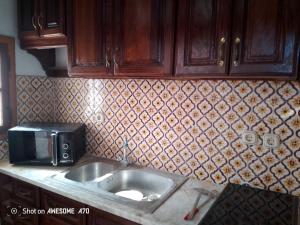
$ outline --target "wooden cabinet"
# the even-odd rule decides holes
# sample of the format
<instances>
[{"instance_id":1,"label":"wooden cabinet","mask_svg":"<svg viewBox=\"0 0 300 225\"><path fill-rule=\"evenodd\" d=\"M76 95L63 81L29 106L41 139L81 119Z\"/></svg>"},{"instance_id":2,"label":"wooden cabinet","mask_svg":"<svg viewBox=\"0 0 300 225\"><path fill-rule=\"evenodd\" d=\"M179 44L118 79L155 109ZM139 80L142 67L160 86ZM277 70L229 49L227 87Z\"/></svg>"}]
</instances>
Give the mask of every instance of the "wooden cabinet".
<instances>
[{"instance_id":1,"label":"wooden cabinet","mask_svg":"<svg viewBox=\"0 0 300 225\"><path fill-rule=\"evenodd\" d=\"M204 0L200 1L194 0L179 0L178 12L176 54L175 71L176 76L196 76L200 78L208 78L275 79L296 79L299 72L299 40L297 24L299 17L297 10L299 6L299 1L295 0L242 0L238 1L224 0Z\"/></svg>"},{"instance_id":2,"label":"wooden cabinet","mask_svg":"<svg viewBox=\"0 0 300 225\"><path fill-rule=\"evenodd\" d=\"M235 2L233 16L233 27L232 38L230 71L231 75L246 74L251 74L252 78L256 76L270 76L274 77L279 76L293 76L296 72L299 62L299 57L297 48L299 44L299 40L297 40L297 24L300 19L297 12L298 4L299 0L266 0L262 1L258 0L241 0Z\"/></svg>"},{"instance_id":3,"label":"wooden cabinet","mask_svg":"<svg viewBox=\"0 0 300 225\"><path fill-rule=\"evenodd\" d=\"M23 208L32 209L39 208L39 189L34 186L9 177L5 175L0 174L0 189L1 225L39 225L38 215L24 215L20 212ZM15 214L12 214L12 210L13 208L17 210Z\"/></svg>"},{"instance_id":4,"label":"wooden cabinet","mask_svg":"<svg viewBox=\"0 0 300 225\"><path fill-rule=\"evenodd\" d=\"M74 225L70 223L69 223L66 221L59 220L54 217L46 216L42 216L41 221L41 225Z\"/></svg>"},{"instance_id":5,"label":"wooden cabinet","mask_svg":"<svg viewBox=\"0 0 300 225\"><path fill-rule=\"evenodd\" d=\"M230 29L230 19L231 1L229 0L179 0L178 12L177 29L176 57L175 68L175 76L189 74L187 75L197 76L205 74L211 74L226 75L228 71L227 68L229 57Z\"/></svg>"},{"instance_id":6,"label":"wooden cabinet","mask_svg":"<svg viewBox=\"0 0 300 225\"><path fill-rule=\"evenodd\" d=\"M35 0L19 0L18 3L18 7L19 13L18 11L19 27L19 35L21 39L28 39L39 38L39 35L37 31L36 20L38 12L38 7Z\"/></svg>"},{"instance_id":7,"label":"wooden cabinet","mask_svg":"<svg viewBox=\"0 0 300 225\"><path fill-rule=\"evenodd\" d=\"M18 0L19 20L19 32L21 47L26 49L41 48L47 48L64 46L67 44L66 29L66 23L65 19L66 15L66 0Z\"/></svg>"},{"instance_id":8,"label":"wooden cabinet","mask_svg":"<svg viewBox=\"0 0 300 225\"><path fill-rule=\"evenodd\" d=\"M48 191L42 190L41 193L41 207L47 211L50 208L69 208L67 209L75 208L75 215L46 215L42 216L41 221L41 225L86 225L84 224L91 225L140 225L133 222L122 218L112 214L96 209L85 205ZM81 214L77 212L81 209L89 209L80 212L86 212Z\"/></svg>"},{"instance_id":9,"label":"wooden cabinet","mask_svg":"<svg viewBox=\"0 0 300 225\"><path fill-rule=\"evenodd\" d=\"M17 180L5 175L0 174L0 224L3 225L87 225L140 225L133 222L109 213L91 207L49 191L44 190L30 184ZM45 214L37 215L39 214L23 215L21 212L23 208L34 209L40 209L45 210ZM48 210L63 209L74 209L74 214L70 213L66 214L62 213L48 213ZM9 210L12 208L18 208L18 216L12 216Z\"/></svg>"},{"instance_id":10,"label":"wooden cabinet","mask_svg":"<svg viewBox=\"0 0 300 225\"><path fill-rule=\"evenodd\" d=\"M13 191L16 198L21 201L24 202L29 205L34 206L38 206L39 204L40 199L39 198L39 188L24 182L16 180L13 180Z\"/></svg>"},{"instance_id":11,"label":"wooden cabinet","mask_svg":"<svg viewBox=\"0 0 300 225\"><path fill-rule=\"evenodd\" d=\"M36 215L22 215L21 213L21 209L23 208L32 209L36 207L32 207L14 199L7 199L9 200L2 201L1 204L1 213L2 225L39 225L38 220L38 216ZM12 214L10 210L16 209L19 210L15 213L17 214Z\"/></svg>"},{"instance_id":12,"label":"wooden cabinet","mask_svg":"<svg viewBox=\"0 0 300 225\"><path fill-rule=\"evenodd\" d=\"M11 204L13 197L13 188L12 179L8 176L0 174L0 206L1 224L4 225L13 225L14 223L14 222L11 216L9 216L8 211L7 213L8 208Z\"/></svg>"},{"instance_id":13,"label":"wooden cabinet","mask_svg":"<svg viewBox=\"0 0 300 225\"><path fill-rule=\"evenodd\" d=\"M65 21L66 13L66 1L64 0L40 0L39 9L40 7L40 19L41 27L42 27L40 31L42 37L53 37L55 36L60 37L65 37L65 29L66 19Z\"/></svg>"},{"instance_id":14,"label":"wooden cabinet","mask_svg":"<svg viewBox=\"0 0 300 225\"><path fill-rule=\"evenodd\" d=\"M88 225L140 225L138 224L133 222L122 218L106 212L95 209L92 208L88 217Z\"/></svg>"},{"instance_id":15,"label":"wooden cabinet","mask_svg":"<svg viewBox=\"0 0 300 225\"><path fill-rule=\"evenodd\" d=\"M85 225L86 223L84 214L78 214L79 209L85 207L85 205L69 199L65 198L61 196L48 191L42 190L41 193L41 208L45 210L46 212L50 209L64 209L62 208L70 209L74 209L74 214L70 213L71 214L60 214L46 215L42 217L45 217L42 221L46 219L48 217L53 218L58 221L59 221L64 224L77 225Z\"/></svg>"},{"instance_id":16,"label":"wooden cabinet","mask_svg":"<svg viewBox=\"0 0 300 225\"><path fill-rule=\"evenodd\" d=\"M14 202L10 199L6 200L1 200L1 206L0 204L1 210L1 224L4 225L14 225L14 221L12 216L11 216L9 212L9 208L14 205Z\"/></svg>"},{"instance_id":17,"label":"wooden cabinet","mask_svg":"<svg viewBox=\"0 0 300 225\"><path fill-rule=\"evenodd\" d=\"M86 1L74 0L73 5L73 13L70 19L70 24L69 61L69 74L74 76L95 77L93 76L102 77L114 75L118 77L137 76L142 77L171 75L173 66L174 25L174 0L126 0L102 1L92 0Z\"/></svg>"},{"instance_id":18,"label":"wooden cabinet","mask_svg":"<svg viewBox=\"0 0 300 225\"><path fill-rule=\"evenodd\" d=\"M115 3L115 33L115 42L113 52L113 56L114 74L124 76L140 76L144 77L151 76L163 76L172 74L173 60L174 30L174 0L116 0Z\"/></svg>"},{"instance_id":19,"label":"wooden cabinet","mask_svg":"<svg viewBox=\"0 0 300 225\"><path fill-rule=\"evenodd\" d=\"M99 0L88 0L84 1L80 0L73 0L71 8L72 8L72 12L69 16L68 21L69 26L68 27L69 44L68 53L68 75L86 77L112 75L111 64L110 57L111 59L112 38L111 34L113 25L112 24L112 8L111 1Z\"/></svg>"},{"instance_id":20,"label":"wooden cabinet","mask_svg":"<svg viewBox=\"0 0 300 225\"><path fill-rule=\"evenodd\" d=\"M23 48L47 48L66 44L66 13L68 17L68 72L70 76L92 78L125 78L130 77L143 78L218 79L280 79L287 80L296 79L299 74L299 60L300 56L299 27L297 23L300 19L298 11L300 4L299 0L177 0L70 0L19 0L19 23L21 44Z\"/></svg>"}]
</instances>

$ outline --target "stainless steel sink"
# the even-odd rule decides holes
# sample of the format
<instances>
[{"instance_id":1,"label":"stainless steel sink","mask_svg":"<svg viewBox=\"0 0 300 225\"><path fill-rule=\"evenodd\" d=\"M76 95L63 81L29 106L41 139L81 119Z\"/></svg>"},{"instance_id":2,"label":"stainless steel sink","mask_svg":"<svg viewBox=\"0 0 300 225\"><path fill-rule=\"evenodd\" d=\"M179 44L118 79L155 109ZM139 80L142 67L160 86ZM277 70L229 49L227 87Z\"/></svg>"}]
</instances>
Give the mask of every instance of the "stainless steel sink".
<instances>
[{"instance_id":1,"label":"stainless steel sink","mask_svg":"<svg viewBox=\"0 0 300 225\"><path fill-rule=\"evenodd\" d=\"M112 171L116 169L116 167L115 165L103 162L95 162L81 166L77 168L72 169L68 172L65 174L65 178L75 181L80 182L86 182L93 181L98 178L99 178Z\"/></svg>"},{"instance_id":2,"label":"stainless steel sink","mask_svg":"<svg viewBox=\"0 0 300 225\"><path fill-rule=\"evenodd\" d=\"M119 196L137 201L154 201L160 198L166 194L170 191L174 183L172 179L168 178L152 173L142 170L134 170L123 170L119 171L103 180L98 183L98 187L101 189Z\"/></svg>"},{"instance_id":3,"label":"stainless steel sink","mask_svg":"<svg viewBox=\"0 0 300 225\"><path fill-rule=\"evenodd\" d=\"M50 179L65 183L69 185L73 185L90 192L97 197L108 199L121 204L150 213L156 209L173 193L186 181L185 177L148 168L132 167L124 167L118 162L112 160L102 159L95 161L86 161L68 170L53 176Z\"/></svg>"}]
</instances>

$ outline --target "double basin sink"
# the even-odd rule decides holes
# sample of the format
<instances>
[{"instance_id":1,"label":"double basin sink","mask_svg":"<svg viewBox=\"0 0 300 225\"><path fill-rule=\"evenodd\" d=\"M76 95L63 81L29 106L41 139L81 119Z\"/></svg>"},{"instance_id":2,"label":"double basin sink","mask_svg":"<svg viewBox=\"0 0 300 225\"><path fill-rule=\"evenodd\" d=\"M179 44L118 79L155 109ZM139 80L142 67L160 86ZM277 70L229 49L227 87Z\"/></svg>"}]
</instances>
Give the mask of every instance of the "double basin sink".
<instances>
[{"instance_id":1,"label":"double basin sink","mask_svg":"<svg viewBox=\"0 0 300 225\"><path fill-rule=\"evenodd\" d=\"M112 160L100 159L93 161L87 161L76 166L51 178L70 184L78 186L99 196L130 207L141 210L145 212L151 213L157 209L160 205L186 181L185 177L148 168L144 168L132 166L123 166L118 162Z\"/></svg>"}]
</instances>

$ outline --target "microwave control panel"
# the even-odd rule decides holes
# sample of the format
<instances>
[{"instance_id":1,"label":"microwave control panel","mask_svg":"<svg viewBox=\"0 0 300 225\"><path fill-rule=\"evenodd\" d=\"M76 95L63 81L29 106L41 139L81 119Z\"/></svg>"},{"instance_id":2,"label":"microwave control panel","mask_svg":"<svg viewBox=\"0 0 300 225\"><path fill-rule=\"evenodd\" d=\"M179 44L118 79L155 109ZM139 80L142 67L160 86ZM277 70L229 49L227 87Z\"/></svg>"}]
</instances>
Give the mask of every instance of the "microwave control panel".
<instances>
[{"instance_id":1,"label":"microwave control panel","mask_svg":"<svg viewBox=\"0 0 300 225\"><path fill-rule=\"evenodd\" d=\"M70 143L72 143L72 135L71 135L67 133L63 133L59 138L59 147L60 151L59 154L60 162L63 163L71 163L73 160L72 151L72 147Z\"/></svg>"}]
</instances>

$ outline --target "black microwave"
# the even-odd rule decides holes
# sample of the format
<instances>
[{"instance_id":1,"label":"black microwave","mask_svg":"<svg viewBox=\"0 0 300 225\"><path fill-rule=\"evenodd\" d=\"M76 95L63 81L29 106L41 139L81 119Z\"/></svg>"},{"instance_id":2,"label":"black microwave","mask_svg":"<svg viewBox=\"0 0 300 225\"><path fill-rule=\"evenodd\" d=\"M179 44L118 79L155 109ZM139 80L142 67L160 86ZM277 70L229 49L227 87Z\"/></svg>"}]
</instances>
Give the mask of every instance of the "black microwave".
<instances>
[{"instance_id":1,"label":"black microwave","mask_svg":"<svg viewBox=\"0 0 300 225\"><path fill-rule=\"evenodd\" d=\"M26 123L8 130L9 159L11 164L29 164L61 166L67 165L71 165L78 161L81 156L85 153L85 125L78 123Z\"/></svg>"}]
</instances>

